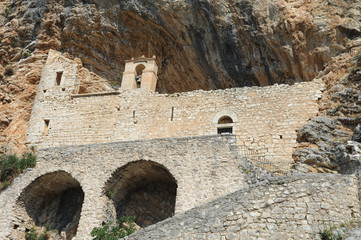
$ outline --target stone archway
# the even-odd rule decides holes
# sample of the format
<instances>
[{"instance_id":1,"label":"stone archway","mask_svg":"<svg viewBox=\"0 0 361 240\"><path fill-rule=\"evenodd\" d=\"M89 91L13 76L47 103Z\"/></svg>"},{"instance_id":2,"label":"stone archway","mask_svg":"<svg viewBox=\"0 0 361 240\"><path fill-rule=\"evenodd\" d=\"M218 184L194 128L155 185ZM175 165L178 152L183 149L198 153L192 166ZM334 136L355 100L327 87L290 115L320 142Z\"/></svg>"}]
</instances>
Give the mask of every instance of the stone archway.
<instances>
[{"instance_id":1,"label":"stone archway","mask_svg":"<svg viewBox=\"0 0 361 240\"><path fill-rule=\"evenodd\" d=\"M137 88L141 88L141 84L143 72L145 68L144 64L141 64L137 65L135 69L136 74L135 81L136 79Z\"/></svg>"},{"instance_id":2,"label":"stone archway","mask_svg":"<svg viewBox=\"0 0 361 240\"><path fill-rule=\"evenodd\" d=\"M17 216L23 220L26 231L28 231L31 226L43 227L52 230L52 234L56 235L62 239L70 240L76 235L77 229L79 223L80 215L84 198L84 193L79 182L68 173L63 171L58 171L56 172L48 173L37 178L24 189L17 202Z\"/></svg>"},{"instance_id":3,"label":"stone archway","mask_svg":"<svg viewBox=\"0 0 361 240\"><path fill-rule=\"evenodd\" d=\"M145 227L154 224L174 215L175 208L177 185L175 178L172 175L165 167L155 162L150 161L140 160L141 161L132 162L116 170L106 184L105 189L108 197L111 198L114 204L116 212L116 216L118 219L124 216L135 216L136 218L135 223L141 227Z\"/></svg>"}]
</instances>

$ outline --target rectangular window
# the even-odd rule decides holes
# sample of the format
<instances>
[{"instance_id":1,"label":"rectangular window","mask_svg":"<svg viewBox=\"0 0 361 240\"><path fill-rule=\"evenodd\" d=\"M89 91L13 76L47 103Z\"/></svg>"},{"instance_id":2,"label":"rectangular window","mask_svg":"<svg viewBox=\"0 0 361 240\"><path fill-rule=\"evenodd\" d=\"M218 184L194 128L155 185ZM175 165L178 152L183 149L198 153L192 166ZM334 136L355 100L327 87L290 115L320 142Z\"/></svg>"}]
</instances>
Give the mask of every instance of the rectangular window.
<instances>
[{"instance_id":1,"label":"rectangular window","mask_svg":"<svg viewBox=\"0 0 361 240\"><path fill-rule=\"evenodd\" d=\"M59 86L60 86L63 73L64 72L56 72L56 85Z\"/></svg>"},{"instance_id":2,"label":"rectangular window","mask_svg":"<svg viewBox=\"0 0 361 240\"><path fill-rule=\"evenodd\" d=\"M233 130L233 128L231 127L227 127L229 128L218 128L217 131L218 129L218 134L232 134Z\"/></svg>"},{"instance_id":3,"label":"rectangular window","mask_svg":"<svg viewBox=\"0 0 361 240\"><path fill-rule=\"evenodd\" d=\"M48 134L49 127L50 121L51 120L45 119L44 120L44 134Z\"/></svg>"},{"instance_id":4,"label":"rectangular window","mask_svg":"<svg viewBox=\"0 0 361 240\"><path fill-rule=\"evenodd\" d=\"M174 117L174 107L172 107L171 114L171 121L173 121Z\"/></svg>"}]
</instances>

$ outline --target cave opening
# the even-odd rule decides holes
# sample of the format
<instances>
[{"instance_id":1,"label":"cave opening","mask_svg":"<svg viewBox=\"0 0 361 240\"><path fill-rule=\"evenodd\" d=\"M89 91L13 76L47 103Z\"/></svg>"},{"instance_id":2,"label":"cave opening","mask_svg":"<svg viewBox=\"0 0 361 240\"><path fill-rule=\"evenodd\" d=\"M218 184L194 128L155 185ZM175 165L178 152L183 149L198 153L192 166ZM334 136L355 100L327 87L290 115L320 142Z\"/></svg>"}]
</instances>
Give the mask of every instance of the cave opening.
<instances>
[{"instance_id":1,"label":"cave opening","mask_svg":"<svg viewBox=\"0 0 361 240\"><path fill-rule=\"evenodd\" d=\"M116 218L119 219L124 216L135 216L136 218L135 223L142 228L156 223L174 215L176 199L177 184L175 179L165 167L155 162L150 161L140 160L141 161L131 162L115 171L112 176L108 181L105 187L105 192L112 194L107 194L111 199L114 205L116 213Z\"/></svg>"},{"instance_id":2,"label":"cave opening","mask_svg":"<svg viewBox=\"0 0 361 240\"><path fill-rule=\"evenodd\" d=\"M77 180L73 178L70 174L63 171L56 171L39 177L25 188L18 200L17 205L25 210L22 215L27 229L32 225L34 225L38 228L44 228L50 230L51 234L55 234L59 238L69 240L73 238L76 234L83 202L84 198L84 193L80 184Z\"/></svg>"}]
</instances>

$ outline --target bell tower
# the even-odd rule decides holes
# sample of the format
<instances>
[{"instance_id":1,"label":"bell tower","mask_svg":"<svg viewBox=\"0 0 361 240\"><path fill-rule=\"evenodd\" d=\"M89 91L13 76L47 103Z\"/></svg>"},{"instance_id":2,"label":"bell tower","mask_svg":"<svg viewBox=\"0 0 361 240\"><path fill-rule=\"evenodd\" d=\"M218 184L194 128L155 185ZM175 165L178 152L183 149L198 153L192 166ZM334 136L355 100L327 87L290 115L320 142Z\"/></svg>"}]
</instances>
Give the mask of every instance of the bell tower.
<instances>
[{"instance_id":1,"label":"bell tower","mask_svg":"<svg viewBox=\"0 0 361 240\"><path fill-rule=\"evenodd\" d=\"M157 82L157 77L158 67L155 60L155 56L152 58L146 58L144 56L134 59L133 57L131 60L127 60L125 66L125 70L123 76L121 87L122 90L129 90L138 88L151 91L155 91Z\"/></svg>"}]
</instances>

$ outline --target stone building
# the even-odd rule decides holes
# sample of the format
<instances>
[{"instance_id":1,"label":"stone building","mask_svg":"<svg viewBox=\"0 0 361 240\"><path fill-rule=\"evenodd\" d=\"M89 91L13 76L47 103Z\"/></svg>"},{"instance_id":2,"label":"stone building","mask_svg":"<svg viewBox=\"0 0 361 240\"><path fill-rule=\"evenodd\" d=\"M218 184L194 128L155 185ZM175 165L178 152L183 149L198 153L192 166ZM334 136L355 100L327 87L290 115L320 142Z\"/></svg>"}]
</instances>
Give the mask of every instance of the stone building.
<instances>
[{"instance_id":1,"label":"stone building","mask_svg":"<svg viewBox=\"0 0 361 240\"><path fill-rule=\"evenodd\" d=\"M239 88L211 91L198 91L169 94L156 94L157 70L156 58L141 57L127 61L120 89L115 91L103 86L95 88L102 91L90 92L81 84L98 77L83 68L79 59L70 59L55 51L50 51L46 64L43 70L30 121L27 137L30 146L35 146L39 151L37 166L18 177L12 186L0 195L0 239L21 239L31 226L48 226L66 239L90 239L91 230L105 222L127 215L137 216L136 223L144 229L129 239L314 239L318 227L324 223L339 223L359 216L358 182L353 176L310 175L288 178L275 179L267 183L253 183L263 171L253 165L269 170L286 171L292 161L292 152L296 142L296 131L318 113L318 103L323 86L321 82L303 82L291 86L285 85ZM347 200L341 200L346 191ZM346 202L345 206L338 207L342 202Z\"/></svg>"},{"instance_id":2,"label":"stone building","mask_svg":"<svg viewBox=\"0 0 361 240\"><path fill-rule=\"evenodd\" d=\"M277 85L265 87L255 87L239 88L211 91L198 91L169 94L159 94L155 92L157 80L157 67L155 58L139 58L127 61L120 90L79 94L81 82L79 71L82 67L80 61L67 59L58 52L51 51L42 75L31 118L27 137L30 145L42 148L75 145L164 138L172 138L213 135L218 134L235 134L241 153L251 155L255 159L262 159L284 169L293 161L291 155L296 143L296 131L318 112L318 100L321 96L322 84L318 82L308 82L291 85Z\"/></svg>"}]
</instances>

